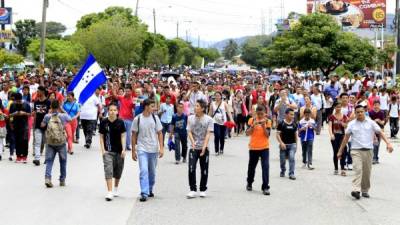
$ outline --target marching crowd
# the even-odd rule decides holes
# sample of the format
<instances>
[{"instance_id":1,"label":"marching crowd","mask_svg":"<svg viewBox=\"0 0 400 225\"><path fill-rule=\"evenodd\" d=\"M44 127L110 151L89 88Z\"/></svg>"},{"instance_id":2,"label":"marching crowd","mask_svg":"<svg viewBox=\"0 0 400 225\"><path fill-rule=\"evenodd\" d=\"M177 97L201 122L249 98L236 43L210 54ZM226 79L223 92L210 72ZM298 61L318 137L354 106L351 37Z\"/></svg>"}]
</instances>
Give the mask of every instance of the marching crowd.
<instances>
[{"instance_id":1,"label":"marching crowd","mask_svg":"<svg viewBox=\"0 0 400 225\"><path fill-rule=\"evenodd\" d=\"M49 188L53 187L52 178L52 168L57 153L60 160L60 186L66 186L68 154L74 155L74 144L83 143L85 148L101 149L107 188L106 201L118 196L118 186L123 172L125 156L129 153L134 161L138 161L140 173L140 201L145 201L150 197L154 197L153 189L155 184L157 160L164 156L164 148L174 149L176 164L188 163L189 198L198 197L206 197L210 153L211 148L219 158L224 154L226 141L233 136L249 135L249 157L246 189L252 192L256 166L260 160L262 171L262 193L270 196L269 171L269 148L280 148L280 176L295 180L295 157L297 146L301 146L303 167L313 171L313 146L316 135L320 135L322 127L326 126L332 147L333 174L345 176L348 170L355 170L351 195L355 198L369 197L371 165L379 163L379 144L384 140L390 153L394 148L383 132L386 124L390 125L390 138L398 138L400 108L399 95L386 80L376 82L373 76L356 76L352 79L346 74L340 79L335 73L325 79L318 75L300 76L288 69L280 74L277 81L265 73L240 73L232 75L225 73L206 73L194 76L186 72L177 79L165 79L156 75L129 73L121 75L109 71L107 83L97 88L96 92L83 104L79 104L73 93L66 91L72 79L72 74L56 72L42 76L34 72L21 74L10 72L1 74L0 111L0 161L6 154L6 146L9 151L9 160L18 163L28 163L28 149L32 149L34 165L46 164L45 185ZM276 136L279 146L270 146L271 130L276 130ZM201 172L199 189L196 180L196 169L198 160ZM92 138L98 130L101 143L93 143ZM84 130L84 141L80 141L80 129ZM212 136L214 143L213 148L208 145ZM286 173L286 161L288 161L288 173ZM32 137L32 146L28 146Z\"/></svg>"}]
</instances>

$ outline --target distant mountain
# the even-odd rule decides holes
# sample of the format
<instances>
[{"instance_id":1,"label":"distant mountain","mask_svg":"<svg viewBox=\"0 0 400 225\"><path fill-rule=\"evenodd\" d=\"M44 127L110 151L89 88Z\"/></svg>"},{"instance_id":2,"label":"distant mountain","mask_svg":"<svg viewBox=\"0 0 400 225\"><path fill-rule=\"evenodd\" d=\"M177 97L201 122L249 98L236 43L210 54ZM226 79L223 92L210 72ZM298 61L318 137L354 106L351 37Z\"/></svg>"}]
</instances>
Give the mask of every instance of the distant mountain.
<instances>
[{"instance_id":1,"label":"distant mountain","mask_svg":"<svg viewBox=\"0 0 400 225\"><path fill-rule=\"evenodd\" d=\"M233 38L225 39L221 41L217 42L210 46L210 47L218 49L220 51L224 50L223 49L227 44L230 39L232 39L240 46L246 42L246 40L247 40L252 36L246 36L238 38Z\"/></svg>"}]
</instances>

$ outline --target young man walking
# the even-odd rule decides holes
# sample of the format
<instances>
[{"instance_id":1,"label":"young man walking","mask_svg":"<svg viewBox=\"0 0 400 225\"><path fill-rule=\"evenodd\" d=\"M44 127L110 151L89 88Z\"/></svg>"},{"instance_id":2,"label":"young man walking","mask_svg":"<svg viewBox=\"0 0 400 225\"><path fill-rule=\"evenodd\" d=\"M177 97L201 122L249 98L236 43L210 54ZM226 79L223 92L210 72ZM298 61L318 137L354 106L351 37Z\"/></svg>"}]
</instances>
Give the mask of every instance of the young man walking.
<instances>
[{"instance_id":1,"label":"young man walking","mask_svg":"<svg viewBox=\"0 0 400 225\"><path fill-rule=\"evenodd\" d=\"M279 144L280 150L280 166L281 168L280 177L284 177L286 169L286 159L288 156L289 162L289 179L294 180L296 179L294 172L295 172L295 155L297 147L297 126L294 120L294 110L289 108L285 112L285 116L284 120L279 123L277 128L277 132L276 136Z\"/></svg>"},{"instance_id":2,"label":"young man walking","mask_svg":"<svg viewBox=\"0 0 400 225\"><path fill-rule=\"evenodd\" d=\"M256 117L249 120L248 124L249 128L246 132L247 135L250 136L249 149L249 157L247 183L247 190L252 192L252 184L254 180L255 172L259 159L261 159L262 177L262 185L261 189L264 195L270 195L269 176L269 138L271 126L271 120L266 119L265 112L266 110L264 106L260 105L256 109Z\"/></svg>"},{"instance_id":3,"label":"young man walking","mask_svg":"<svg viewBox=\"0 0 400 225\"><path fill-rule=\"evenodd\" d=\"M60 186L65 186L66 175L67 159L67 149L66 144L67 142L65 128L65 124L72 119L65 113L60 113L60 108L58 100L52 100L50 107L50 114L46 114L41 124L43 128L47 126L45 135L46 137L46 162L45 183L46 187L50 188L54 187L51 181L52 175L51 176L54 160L57 152L59 156L60 168Z\"/></svg>"},{"instance_id":4,"label":"young man walking","mask_svg":"<svg viewBox=\"0 0 400 225\"><path fill-rule=\"evenodd\" d=\"M187 195L188 199L197 197L196 173L197 161L200 161L201 176L200 181L200 197L206 197L207 184L208 176L209 158L209 154L208 145L210 137L214 127L213 119L209 116L205 114L207 107L207 103L203 100L199 99L201 100L197 100L194 111L196 114L189 116L188 121L188 127L187 125L189 139L191 143L191 148L189 154L189 181L190 191Z\"/></svg>"},{"instance_id":5,"label":"young man walking","mask_svg":"<svg viewBox=\"0 0 400 225\"><path fill-rule=\"evenodd\" d=\"M105 176L107 188L108 193L105 198L107 201L111 201L115 197L119 196L118 188L121 176L123 171L124 165L125 151L124 147L126 143L125 142L126 128L123 120L122 120L117 117L118 113L118 109L115 104L111 104L108 108L108 117L101 121L99 130L100 136L100 147L103 159ZM114 192L112 192L112 183L114 177Z\"/></svg>"},{"instance_id":6,"label":"young man walking","mask_svg":"<svg viewBox=\"0 0 400 225\"><path fill-rule=\"evenodd\" d=\"M183 113L184 107L182 102L177 103L177 112L172 118L172 120L170 128L170 135L169 139L172 139L174 136L174 139L176 147L175 152L175 156L176 164L179 164L182 156L182 162L184 163L186 162L187 154L187 122L188 116Z\"/></svg>"},{"instance_id":7,"label":"young man walking","mask_svg":"<svg viewBox=\"0 0 400 225\"><path fill-rule=\"evenodd\" d=\"M160 120L157 116L153 114L156 109L155 103L152 99L147 99L143 101L144 112L136 117L133 122L132 143L132 159L139 162L140 176L140 183L141 193L140 202L146 202L148 197L154 197L153 188L155 183L156 173L157 157L162 158L164 154L162 127Z\"/></svg>"},{"instance_id":8,"label":"young man walking","mask_svg":"<svg viewBox=\"0 0 400 225\"><path fill-rule=\"evenodd\" d=\"M393 150L393 147L378 124L365 116L365 108L361 105L355 106L356 119L350 122L347 127L344 138L340 147L337 157L341 159L346 145L351 137L351 146L352 150L351 153L353 160L353 169L355 172L355 176L353 180L353 186L351 194L356 200L360 199L360 192L362 197L369 198L370 180L372 164L374 141L375 135L379 135L383 141L387 144L387 150L390 154Z\"/></svg>"},{"instance_id":9,"label":"young man walking","mask_svg":"<svg viewBox=\"0 0 400 225\"><path fill-rule=\"evenodd\" d=\"M48 112L50 108L50 102L47 98L45 94L46 90L44 86L39 86L37 92L37 97L34 103L33 112L32 112L34 120L34 132L33 130L34 137L33 141L34 157L33 163L37 166L41 165L40 164L40 159L42 150L42 143L44 140L44 135L45 129L41 127L41 123L43 119Z\"/></svg>"}]
</instances>

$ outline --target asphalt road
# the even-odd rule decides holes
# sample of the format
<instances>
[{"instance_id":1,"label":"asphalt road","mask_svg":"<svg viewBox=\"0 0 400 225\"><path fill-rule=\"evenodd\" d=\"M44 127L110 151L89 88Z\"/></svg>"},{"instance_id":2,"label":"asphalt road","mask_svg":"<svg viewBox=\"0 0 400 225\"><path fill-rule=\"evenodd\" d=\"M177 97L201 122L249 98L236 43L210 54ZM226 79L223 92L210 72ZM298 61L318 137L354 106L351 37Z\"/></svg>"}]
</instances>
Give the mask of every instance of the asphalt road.
<instances>
[{"instance_id":1,"label":"asphalt road","mask_svg":"<svg viewBox=\"0 0 400 225\"><path fill-rule=\"evenodd\" d=\"M314 165L316 169L312 171L301 168L301 151L298 146L296 165L297 180L293 181L279 177L279 155L274 132L271 137L270 173L271 196L261 195L261 171L258 165L252 193L245 191L248 156L248 137L234 137L226 142L225 155L216 157L211 153L207 198L186 199L186 195L189 190L188 183L187 164L175 165L173 152L166 152L166 156L159 161L155 193L156 197L144 203L138 202L139 185L137 164L128 157L125 163L125 168L120 187L121 196L110 202L104 201L105 189L102 160L97 145L93 145L91 150L86 150L80 145L75 145L76 153L68 158L67 187L59 187L55 178L59 175L57 162L53 170L53 182L57 185L52 189L46 189L44 185L44 166L35 167L31 162L25 165L13 163L6 160L0 161L0 191L3 195L0 205L0 225L58 224L63 225L112 224L117 225L134 224L181 225L212 224L223 225L227 224L274 225L296 224L301 225L348 225L400 225L400 206L400 177L397 173L400 169L400 158L399 143L395 143L395 151L391 154L386 153L384 143L381 147L380 164L373 167L371 198L355 201L350 197L352 172L347 177L333 176L332 152L326 129L314 142ZM97 134L94 143L99 143Z\"/></svg>"}]
</instances>

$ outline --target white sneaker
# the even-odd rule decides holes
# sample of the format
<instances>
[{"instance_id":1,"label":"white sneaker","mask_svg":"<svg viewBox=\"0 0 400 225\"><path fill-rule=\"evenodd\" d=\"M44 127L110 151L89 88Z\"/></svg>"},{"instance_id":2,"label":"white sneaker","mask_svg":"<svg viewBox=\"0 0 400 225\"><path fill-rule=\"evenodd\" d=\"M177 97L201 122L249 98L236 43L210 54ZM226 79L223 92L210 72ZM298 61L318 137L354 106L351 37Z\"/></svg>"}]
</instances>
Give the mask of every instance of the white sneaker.
<instances>
[{"instance_id":1,"label":"white sneaker","mask_svg":"<svg viewBox=\"0 0 400 225\"><path fill-rule=\"evenodd\" d=\"M107 202L108 201L112 201L114 196L112 192L108 192L105 198Z\"/></svg>"},{"instance_id":2,"label":"white sneaker","mask_svg":"<svg viewBox=\"0 0 400 225\"><path fill-rule=\"evenodd\" d=\"M193 191L191 191L187 194L187 198L190 199L198 197L197 196L197 192Z\"/></svg>"},{"instance_id":3,"label":"white sneaker","mask_svg":"<svg viewBox=\"0 0 400 225\"><path fill-rule=\"evenodd\" d=\"M348 170L353 170L353 168L352 164L348 164Z\"/></svg>"},{"instance_id":4,"label":"white sneaker","mask_svg":"<svg viewBox=\"0 0 400 225\"><path fill-rule=\"evenodd\" d=\"M208 196L207 195L205 191L204 192L200 192L200 197L204 198L204 197Z\"/></svg>"},{"instance_id":5,"label":"white sneaker","mask_svg":"<svg viewBox=\"0 0 400 225\"><path fill-rule=\"evenodd\" d=\"M114 186L113 195L114 197L118 197L119 196L119 192L118 188L115 188Z\"/></svg>"}]
</instances>

